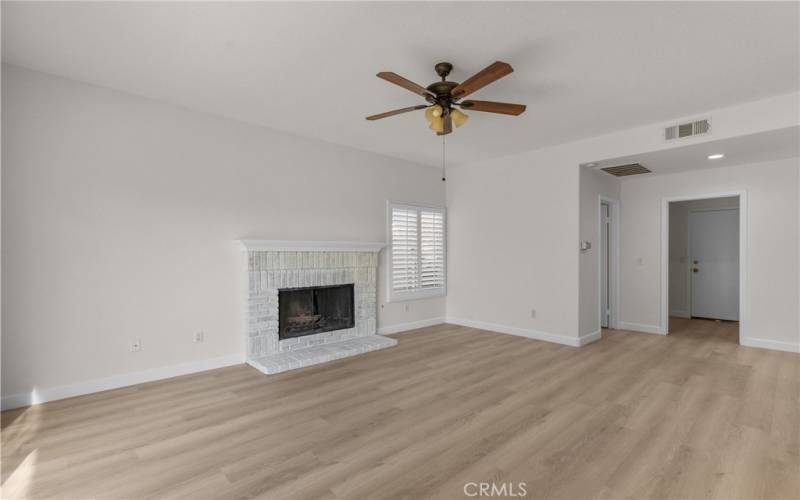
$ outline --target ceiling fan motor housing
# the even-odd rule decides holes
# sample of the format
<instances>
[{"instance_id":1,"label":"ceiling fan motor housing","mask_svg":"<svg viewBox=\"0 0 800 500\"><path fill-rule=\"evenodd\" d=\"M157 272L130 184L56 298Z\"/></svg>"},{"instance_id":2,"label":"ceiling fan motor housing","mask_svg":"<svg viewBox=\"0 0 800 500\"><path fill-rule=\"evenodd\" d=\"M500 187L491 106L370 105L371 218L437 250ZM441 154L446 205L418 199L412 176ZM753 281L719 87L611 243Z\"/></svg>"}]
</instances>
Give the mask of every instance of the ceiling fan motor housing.
<instances>
[{"instance_id":1,"label":"ceiling fan motor housing","mask_svg":"<svg viewBox=\"0 0 800 500\"><path fill-rule=\"evenodd\" d=\"M446 81L441 81L439 82L435 82L431 84L427 87L427 90L435 94L439 98L444 98L453 99L450 93L452 89L458 86L458 82Z\"/></svg>"}]
</instances>

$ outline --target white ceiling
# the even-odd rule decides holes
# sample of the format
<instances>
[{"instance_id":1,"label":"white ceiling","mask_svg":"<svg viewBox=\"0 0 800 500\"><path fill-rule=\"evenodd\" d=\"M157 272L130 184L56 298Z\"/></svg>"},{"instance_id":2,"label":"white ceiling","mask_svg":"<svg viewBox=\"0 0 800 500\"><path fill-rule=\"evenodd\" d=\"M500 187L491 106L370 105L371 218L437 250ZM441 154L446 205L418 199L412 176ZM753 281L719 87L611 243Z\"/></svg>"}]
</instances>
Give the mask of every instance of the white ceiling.
<instances>
[{"instance_id":1,"label":"white ceiling","mask_svg":"<svg viewBox=\"0 0 800 500\"><path fill-rule=\"evenodd\" d=\"M427 129L421 111L369 123L365 115L421 103L420 97L373 76L388 69L426 86L436 79L432 66L443 59L456 65L451 79L460 81L497 59L512 63L516 72L473 95L476 99L526 103L529 110L518 118L473 112L469 123L447 138L449 161L461 163L501 156L797 90L799 86L798 2L608 3L403 3L114 3L2 3L2 58L7 62L312 137L436 166L441 160L441 140Z\"/></svg>"},{"instance_id":2,"label":"white ceiling","mask_svg":"<svg viewBox=\"0 0 800 500\"><path fill-rule=\"evenodd\" d=\"M686 146L598 161L596 169L639 162L654 173L650 175L665 174L709 168L757 163L796 157L800 156L800 127L789 127L760 133L713 141L691 144ZM714 154L724 154L724 158L711 160L707 157Z\"/></svg>"}]
</instances>

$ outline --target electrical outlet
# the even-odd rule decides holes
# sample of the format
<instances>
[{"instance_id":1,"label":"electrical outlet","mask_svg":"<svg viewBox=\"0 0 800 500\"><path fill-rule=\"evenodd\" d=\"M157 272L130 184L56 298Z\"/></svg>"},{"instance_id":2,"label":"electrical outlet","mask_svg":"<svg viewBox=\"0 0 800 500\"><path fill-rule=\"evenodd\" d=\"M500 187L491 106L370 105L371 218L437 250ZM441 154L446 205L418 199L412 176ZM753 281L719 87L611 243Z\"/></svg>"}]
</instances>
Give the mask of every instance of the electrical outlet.
<instances>
[{"instance_id":1,"label":"electrical outlet","mask_svg":"<svg viewBox=\"0 0 800 500\"><path fill-rule=\"evenodd\" d=\"M130 351L133 352L138 352L142 350L142 343L140 339L137 339L130 342Z\"/></svg>"},{"instance_id":2,"label":"electrical outlet","mask_svg":"<svg viewBox=\"0 0 800 500\"><path fill-rule=\"evenodd\" d=\"M204 332L202 331L196 331L194 335L194 342L198 343L204 341Z\"/></svg>"},{"instance_id":3,"label":"electrical outlet","mask_svg":"<svg viewBox=\"0 0 800 500\"><path fill-rule=\"evenodd\" d=\"M535 309L531 309L531 318L536 318L536 311Z\"/></svg>"},{"instance_id":4,"label":"electrical outlet","mask_svg":"<svg viewBox=\"0 0 800 500\"><path fill-rule=\"evenodd\" d=\"M405 312L409 312L410 310L410 304L406 303L404 306L404 308Z\"/></svg>"}]
</instances>

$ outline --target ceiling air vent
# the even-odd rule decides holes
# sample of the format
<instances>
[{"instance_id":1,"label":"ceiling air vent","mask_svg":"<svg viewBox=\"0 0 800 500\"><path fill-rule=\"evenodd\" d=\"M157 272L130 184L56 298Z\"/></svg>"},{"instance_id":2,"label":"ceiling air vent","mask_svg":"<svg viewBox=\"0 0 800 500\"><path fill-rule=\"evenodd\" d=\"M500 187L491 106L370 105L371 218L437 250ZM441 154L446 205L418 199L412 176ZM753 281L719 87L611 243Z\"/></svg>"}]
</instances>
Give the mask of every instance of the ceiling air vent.
<instances>
[{"instance_id":1,"label":"ceiling air vent","mask_svg":"<svg viewBox=\"0 0 800 500\"><path fill-rule=\"evenodd\" d=\"M650 173L651 171L642 165L638 163L632 163L634 164L629 164L610 167L600 169L612 175L620 177L641 174Z\"/></svg>"},{"instance_id":2,"label":"ceiling air vent","mask_svg":"<svg viewBox=\"0 0 800 500\"><path fill-rule=\"evenodd\" d=\"M664 136L665 140L670 140L683 138L706 134L710 133L710 120L708 119L699 120L670 126L664 129Z\"/></svg>"}]
</instances>

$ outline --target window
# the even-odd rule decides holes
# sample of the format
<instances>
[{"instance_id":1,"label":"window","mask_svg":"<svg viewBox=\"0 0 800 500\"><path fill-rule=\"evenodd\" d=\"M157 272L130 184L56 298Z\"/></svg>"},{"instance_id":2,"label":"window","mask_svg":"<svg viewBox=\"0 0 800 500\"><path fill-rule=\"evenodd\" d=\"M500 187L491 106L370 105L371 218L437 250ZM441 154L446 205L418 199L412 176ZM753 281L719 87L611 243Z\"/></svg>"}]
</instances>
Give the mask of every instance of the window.
<instances>
[{"instance_id":1,"label":"window","mask_svg":"<svg viewBox=\"0 0 800 500\"><path fill-rule=\"evenodd\" d=\"M443 208L427 207L388 203L388 218L390 245L388 256L388 301L411 300L430 296L445 295L446 286L445 247L445 212Z\"/></svg>"}]
</instances>

